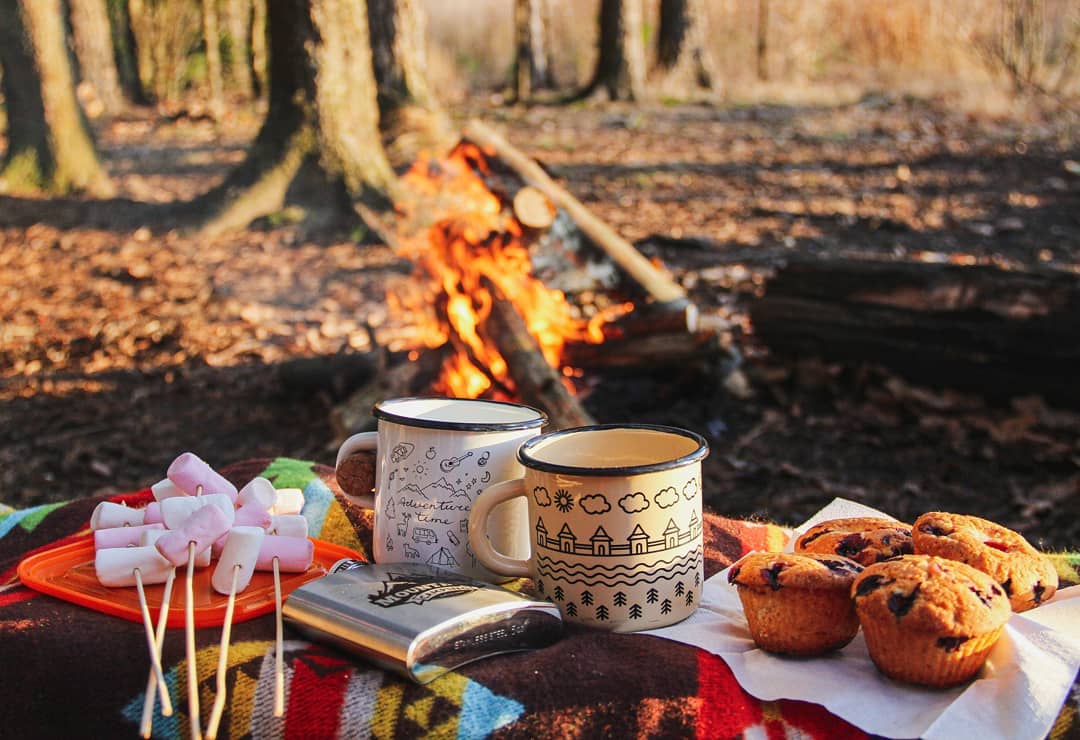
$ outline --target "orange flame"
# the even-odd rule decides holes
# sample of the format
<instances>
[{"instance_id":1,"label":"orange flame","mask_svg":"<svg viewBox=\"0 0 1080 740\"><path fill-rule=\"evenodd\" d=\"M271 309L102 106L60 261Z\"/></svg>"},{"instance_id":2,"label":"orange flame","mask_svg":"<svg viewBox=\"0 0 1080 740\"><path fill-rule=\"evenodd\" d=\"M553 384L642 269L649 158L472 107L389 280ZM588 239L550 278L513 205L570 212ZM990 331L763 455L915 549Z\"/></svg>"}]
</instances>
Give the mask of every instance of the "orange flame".
<instances>
[{"instance_id":1,"label":"orange flame","mask_svg":"<svg viewBox=\"0 0 1080 740\"><path fill-rule=\"evenodd\" d=\"M514 390L505 360L484 332L484 326L495 298L484 285L485 278L514 304L550 366L559 368L567 382L581 373L562 365L562 352L567 341L601 343L604 339L602 325L632 310L632 303L611 307L587 320L576 317L563 292L549 289L531 275L532 265L521 225L510 213L504 213L502 202L483 180L492 175L479 148L462 143L443 161L420 160L403 178L407 185L422 196L426 215L434 221L424 236L404 241L400 255L412 261L423 289L409 294L391 293L387 299L391 312L408 312L420 326L420 344L434 348L451 342L455 350L444 365L434 390L457 397L475 397L501 389Z\"/></svg>"}]
</instances>

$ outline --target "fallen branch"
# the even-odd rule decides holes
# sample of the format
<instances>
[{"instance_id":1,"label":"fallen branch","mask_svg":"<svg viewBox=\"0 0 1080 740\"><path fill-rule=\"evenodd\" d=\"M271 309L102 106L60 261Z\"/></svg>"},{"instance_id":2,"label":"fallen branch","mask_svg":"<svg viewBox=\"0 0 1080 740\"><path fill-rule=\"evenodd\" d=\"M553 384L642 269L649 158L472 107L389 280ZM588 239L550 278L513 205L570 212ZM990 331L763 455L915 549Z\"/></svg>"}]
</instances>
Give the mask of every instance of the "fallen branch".
<instances>
[{"instance_id":1,"label":"fallen branch","mask_svg":"<svg viewBox=\"0 0 1080 740\"><path fill-rule=\"evenodd\" d=\"M558 207L566 211L583 232L656 301L666 307L682 309L689 303L685 290L669 276L658 269L629 242L620 236L609 226L593 214L570 193L552 180L538 164L482 122L471 119L464 128L465 137L482 148L494 153L500 160L520 175L525 182L547 196Z\"/></svg>"}]
</instances>

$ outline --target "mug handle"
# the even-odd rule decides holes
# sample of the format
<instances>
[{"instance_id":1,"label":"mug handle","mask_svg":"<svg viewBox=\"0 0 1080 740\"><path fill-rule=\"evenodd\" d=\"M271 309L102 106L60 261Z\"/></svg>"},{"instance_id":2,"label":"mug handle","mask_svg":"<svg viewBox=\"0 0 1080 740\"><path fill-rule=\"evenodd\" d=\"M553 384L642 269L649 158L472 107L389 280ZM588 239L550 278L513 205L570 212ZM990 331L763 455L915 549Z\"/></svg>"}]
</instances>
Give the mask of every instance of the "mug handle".
<instances>
[{"instance_id":1,"label":"mug handle","mask_svg":"<svg viewBox=\"0 0 1080 740\"><path fill-rule=\"evenodd\" d=\"M493 547L487 534L489 517L492 509L499 504L514 498L525 496L524 478L498 483L485 489L474 502L469 517L469 542L477 560L489 570L499 575L518 577L528 577L532 574L529 561L512 558L496 551Z\"/></svg>"},{"instance_id":2,"label":"mug handle","mask_svg":"<svg viewBox=\"0 0 1080 740\"><path fill-rule=\"evenodd\" d=\"M359 451L372 451L377 450L378 432L363 432L352 435L343 442L338 451L335 465L336 469L351 453ZM364 508L375 509L374 498L373 494L362 494L360 495L345 495L350 501Z\"/></svg>"}]
</instances>

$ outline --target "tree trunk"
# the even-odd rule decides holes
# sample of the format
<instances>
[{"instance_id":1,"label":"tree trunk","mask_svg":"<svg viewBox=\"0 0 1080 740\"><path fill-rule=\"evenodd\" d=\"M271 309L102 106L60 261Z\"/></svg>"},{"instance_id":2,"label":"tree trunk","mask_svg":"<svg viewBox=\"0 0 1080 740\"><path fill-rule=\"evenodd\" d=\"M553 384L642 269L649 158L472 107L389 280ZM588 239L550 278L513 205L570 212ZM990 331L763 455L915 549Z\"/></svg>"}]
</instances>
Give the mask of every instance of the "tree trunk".
<instances>
[{"instance_id":1,"label":"tree trunk","mask_svg":"<svg viewBox=\"0 0 1080 740\"><path fill-rule=\"evenodd\" d=\"M249 50L251 29L250 22L252 10L251 0L227 0L225 7L225 23L227 31L227 41L229 81L232 88L246 98L251 98L253 87Z\"/></svg>"},{"instance_id":2,"label":"tree trunk","mask_svg":"<svg viewBox=\"0 0 1080 740\"><path fill-rule=\"evenodd\" d=\"M756 57L756 65L758 80L765 81L769 79L767 54L768 48L769 0L758 0L758 11Z\"/></svg>"},{"instance_id":3,"label":"tree trunk","mask_svg":"<svg viewBox=\"0 0 1080 740\"><path fill-rule=\"evenodd\" d=\"M708 16L704 0L661 0L660 5L656 75L659 79L659 88L670 94L681 94L694 89L712 90L715 78L715 64L706 45Z\"/></svg>"},{"instance_id":4,"label":"tree trunk","mask_svg":"<svg viewBox=\"0 0 1080 740\"><path fill-rule=\"evenodd\" d=\"M220 119L224 112L223 79L220 49L221 47L219 22L217 12L217 0L202 0L201 7L202 28L206 59L206 69L209 92L208 109L212 118L216 120Z\"/></svg>"},{"instance_id":5,"label":"tree trunk","mask_svg":"<svg viewBox=\"0 0 1080 740\"><path fill-rule=\"evenodd\" d=\"M112 196L114 189L100 162L84 116L77 101L67 49L59 0L0 0L0 17L6 19L0 25L0 64L4 72L2 82L8 117L8 147L0 176L11 191L41 189L54 194L82 191L98 197Z\"/></svg>"},{"instance_id":6,"label":"tree trunk","mask_svg":"<svg viewBox=\"0 0 1080 740\"><path fill-rule=\"evenodd\" d=\"M599 20L598 58L593 79L577 97L589 97L603 91L610 100L641 100L645 95L645 57L642 33L642 0L601 0Z\"/></svg>"},{"instance_id":7,"label":"tree trunk","mask_svg":"<svg viewBox=\"0 0 1080 740\"><path fill-rule=\"evenodd\" d=\"M261 97L267 94L269 89L267 51L267 0L253 0L252 4L251 27L251 70L254 86L255 96Z\"/></svg>"},{"instance_id":8,"label":"tree trunk","mask_svg":"<svg viewBox=\"0 0 1080 740\"><path fill-rule=\"evenodd\" d=\"M441 151L452 146L451 124L422 72L426 66L426 16L416 0L368 0L368 19L370 32L373 69L378 91L379 122L383 141L394 164L411 164L421 149Z\"/></svg>"},{"instance_id":9,"label":"tree trunk","mask_svg":"<svg viewBox=\"0 0 1080 740\"><path fill-rule=\"evenodd\" d=\"M396 189L395 177L380 143L375 81L371 63L366 2L342 4L329 0L276 0L267 4L270 51L268 114L244 162L222 184L195 202L208 212L201 225L204 236L246 227L253 219L280 209L288 195L303 198L303 185L315 184L308 202L326 205L329 200L333 212L352 214L343 194L380 204ZM297 179L305 162L304 179ZM338 195L328 200L327 192Z\"/></svg>"},{"instance_id":10,"label":"tree trunk","mask_svg":"<svg viewBox=\"0 0 1080 740\"><path fill-rule=\"evenodd\" d=\"M108 13L106 7L105 0L69 0L70 13L75 51L78 60L81 79L91 85L101 113L107 116L118 115L124 109L124 101L119 82Z\"/></svg>"},{"instance_id":11,"label":"tree trunk","mask_svg":"<svg viewBox=\"0 0 1080 740\"><path fill-rule=\"evenodd\" d=\"M523 102L530 99L534 90L553 88L550 49L548 43L548 25L549 17L546 11L546 0L515 0L515 53L513 73L514 97L516 101Z\"/></svg>"},{"instance_id":12,"label":"tree trunk","mask_svg":"<svg viewBox=\"0 0 1080 740\"><path fill-rule=\"evenodd\" d=\"M128 10L132 35L135 41L134 48L135 53L136 71L141 89L152 98L160 99L160 91L156 85L155 60L152 27L152 20L143 0L128 0Z\"/></svg>"},{"instance_id":13,"label":"tree trunk","mask_svg":"<svg viewBox=\"0 0 1080 740\"><path fill-rule=\"evenodd\" d=\"M115 62L119 83L127 99L137 104L144 104L148 101L139 75L137 43L131 13L130 2L123 0L107 0L106 6L109 14L115 55Z\"/></svg>"}]
</instances>

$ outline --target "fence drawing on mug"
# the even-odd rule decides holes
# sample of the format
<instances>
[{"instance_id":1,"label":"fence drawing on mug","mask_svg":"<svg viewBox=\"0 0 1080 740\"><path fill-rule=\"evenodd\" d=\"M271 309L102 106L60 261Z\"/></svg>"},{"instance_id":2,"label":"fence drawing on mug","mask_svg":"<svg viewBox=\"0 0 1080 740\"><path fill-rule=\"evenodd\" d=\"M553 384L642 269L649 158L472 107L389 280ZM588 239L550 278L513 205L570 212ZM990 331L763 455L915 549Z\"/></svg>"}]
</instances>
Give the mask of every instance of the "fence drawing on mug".
<instances>
[{"instance_id":1,"label":"fence drawing on mug","mask_svg":"<svg viewBox=\"0 0 1080 740\"><path fill-rule=\"evenodd\" d=\"M651 536L638 523L624 542L616 542L600 524L588 539L581 541L566 522L553 537L549 532L541 517L536 520L536 543L538 547L563 553L610 557L660 552L681 547L694 541L702 532L702 524L695 510L692 514L685 529L678 526L673 519L669 519L667 527L655 537Z\"/></svg>"}]
</instances>

